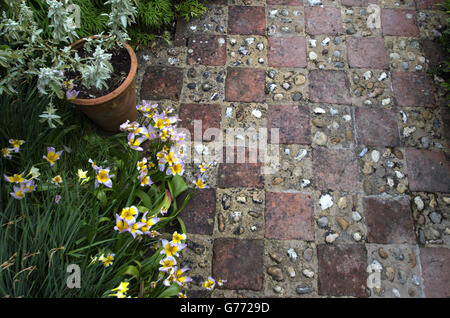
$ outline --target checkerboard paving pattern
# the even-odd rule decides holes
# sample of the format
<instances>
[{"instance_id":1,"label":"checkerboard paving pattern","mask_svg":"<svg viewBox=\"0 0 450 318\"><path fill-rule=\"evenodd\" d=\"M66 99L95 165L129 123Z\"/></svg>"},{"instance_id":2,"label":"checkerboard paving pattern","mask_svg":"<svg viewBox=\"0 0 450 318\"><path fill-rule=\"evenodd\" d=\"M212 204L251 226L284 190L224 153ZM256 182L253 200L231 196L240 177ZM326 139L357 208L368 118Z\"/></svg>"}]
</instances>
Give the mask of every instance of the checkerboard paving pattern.
<instances>
[{"instance_id":1,"label":"checkerboard paving pattern","mask_svg":"<svg viewBox=\"0 0 450 318\"><path fill-rule=\"evenodd\" d=\"M450 173L449 148L450 112L438 81L426 72L448 58L439 47L437 35L445 22L435 0L321 0L210 0L205 16L187 22L178 20L173 45L159 44L157 51L143 50L139 51L138 98L174 107L182 120L181 126L193 133L196 120L202 120L202 136L191 140L194 153L207 147L210 153L222 151L224 158L233 159L239 153L248 155L246 160L238 163L222 161L213 171L208 182L210 188L199 190L180 215L185 222L188 234L187 247L182 256L183 264L190 267L192 280L187 297L450 297ZM244 129L244 144L213 146L216 136L208 133L209 128L219 129L225 139L230 129ZM256 140L267 144L267 155L263 161L254 148L255 135L245 136L250 129L269 128L267 135L256 134ZM211 294L202 290L202 283L209 275L229 281ZM379 274L379 285L368 284L372 274Z\"/></svg>"}]
</instances>

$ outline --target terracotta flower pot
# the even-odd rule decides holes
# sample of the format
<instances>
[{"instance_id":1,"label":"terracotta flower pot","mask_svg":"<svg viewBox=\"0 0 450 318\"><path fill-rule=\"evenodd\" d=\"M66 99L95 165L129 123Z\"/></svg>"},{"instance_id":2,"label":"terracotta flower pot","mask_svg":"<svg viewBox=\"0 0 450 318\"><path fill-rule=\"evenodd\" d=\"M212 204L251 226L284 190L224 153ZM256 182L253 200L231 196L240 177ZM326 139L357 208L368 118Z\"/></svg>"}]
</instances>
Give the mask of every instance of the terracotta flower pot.
<instances>
[{"instance_id":1,"label":"terracotta flower pot","mask_svg":"<svg viewBox=\"0 0 450 318\"><path fill-rule=\"evenodd\" d=\"M119 87L106 95L97 98L89 99L80 99L68 100L87 115L92 120L103 129L109 131L119 131L120 125L128 120L133 121L137 120L136 99L136 85L137 59L133 49L127 44L124 45L131 59L131 64L129 74ZM84 39L81 39L71 45L73 49L77 49L83 45L84 45Z\"/></svg>"}]
</instances>

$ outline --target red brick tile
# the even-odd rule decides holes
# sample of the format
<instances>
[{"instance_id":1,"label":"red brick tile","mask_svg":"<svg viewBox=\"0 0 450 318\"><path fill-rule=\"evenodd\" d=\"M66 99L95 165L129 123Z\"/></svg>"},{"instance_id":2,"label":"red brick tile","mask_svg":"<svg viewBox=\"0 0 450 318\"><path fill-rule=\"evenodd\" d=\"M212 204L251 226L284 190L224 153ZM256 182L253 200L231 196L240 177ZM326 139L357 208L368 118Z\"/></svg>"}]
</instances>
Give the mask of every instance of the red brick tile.
<instances>
[{"instance_id":1,"label":"red brick tile","mask_svg":"<svg viewBox=\"0 0 450 318\"><path fill-rule=\"evenodd\" d=\"M305 28L307 34L314 35L318 35L322 34L331 35L335 35L342 34L344 30L343 28L340 8L332 7L304 7L305 17Z\"/></svg>"},{"instance_id":2,"label":"red brick tile","mask_svg":"<svg viewBox=\"0 0 450 318\"><path fill-rule=\"evenodd\" d=\"M215 214L216 212L216 189L199 189L194 196L193 196L179 215L185 223L187 232L191 234L211 235L213 234ZM177 205L179 209L181 207L188 192L188 190L177 198ZM207 222L212 219L213 222Z\"/></svg>"},{"instance_id":3,"label":"red brick tile","mask_svg":"<svg viewBox=\"0 0 450 318\"><path fill-rule=\"evenodd\" d=\"M227 74L225 86L225 99L228 101L259 102L265 102L265 72L263 69L247 68L228 68L227 70Z\"/></svg>"},{"instance_id":4,"label":"red brick tile","mask_svg":"<svg viewBox=\"0 0 450 318\"><path fill-rule=\"evenodd\" d=\"M263 258L264 248L262 240L252 240L225 238L214 239L213 249L212 270L212 276L217 279L226 279L227 281L223 288L236 290L237 289L245 289L257 291L261 290L263 285Z\"/></svg>"},{"instance_id":5,"label":"red brick tile","mask_svg":"<svg viewBox=\"0 0 450 318\"><path fill-rule=\"evenodd\" d=\"M348 37L347 40L347 47L349 66L352 68L361 68L384 69L388 69L389 65L388 59L387 52L384 45L384 40L381 38L370 38Z\"/></svg>"},{"instance_id":6,"label":"red brick tile","mask_svg":"<svg viewBox=\"0 0 450 318\"><path fill-rule=\"evenodd\" d=\"M221 129L221 109L220 105L198 104L181 104L179 113L179 117L181 120L180 127L186 128L190 130L191 136L191 140L199 141L203 140L207 141L211 141L211 138L205 138L204 135L206 130L210 128L215 128L219 130ZM195 138L194 131L194 120L201 121L201 127L202 139Z\"/></svg>"},{"instance_id":7,"label":"red brick tile","mask_svg":"<svg viewBox=\"0 0 450 318\"><path fill-rule=\"evenodd\" d=\"M226 41L225 37L221 36L211 35L196 35L188 39L188 49L193 49L192 53L188 54L187 60L188 64L198 64L212 66L220 66L225 65L226 59ZM219 43L219 39L223 39L223 43Z\"/></svg>"},{"instance_id":8,"label":"red brick tile","mask_svg":"<svg viewBox=\"0 0 450 318\"><path fill-rule=\"evenodd\" d=\"M437 10L442 9L442 6L438 5L439 4L444 2L441 0L415 0L417 9L430 9Z\"/></svg>"},{"instance_id":9,"label":"red brick tile","mask_svg":"<svg viewBox=\"0 0 450 318\"><path fill-rule=\"evenodd\" d=\"M333 149L317 148L319 149L314 149L312 154L313 164L314 179L313 181L318 189L324 191L330 190L345 191L359 191L361 187L361 180L359 172L356 153L352 150L344 149Z\"/></svg>"},{"instance_id":10,"label":"red brick tile","mask_svg":"<svg viewBox=\"0 0 450 318\"><path fill-rule=\"evenodd\" d=\"M158 100L162 99L179 100L183 82L183 71L181 68L171 67L150 66L146 70L142 82L140 95L143 100Z\"/></svg>"},{"instance_id":11,"label":"red brick tile","mask_svg":"<svg viewBox=\"0 0 450 318\"><path fill-rule=\"evenodd\" d=\"M416 24L416 14L414 10L402 9L389 9L381 9L381 17L382 31L383 35L401 36L410 37L417 37L419 34L419 30Z\"/></svg>"},{"instance_id":12,"label":"red brick tile","mask_svg":"<svg viewBox=\"0 0 450 318\"><path fill-rule=\"evenodd\" d=\"M245 187L264 188L264 176L261 171L262 165L258 160L258 150L256 149L249 150L248 147L226 147L222 150L225 155L224 162L218 165L218 187L221 188ZM246 156L241 158L240 156Z\"/></svg>"},{"instance_id":13,"label":"red brick tile","mask_svg":"<svg viewBox=\"0 0 450 318\"><path fill-rule=\"evenodd\" d=\"M358 143L367 146L387 146L391 147L398 146L400 142L397 121L397 112L393 110L374 108L364 108L358 107L355 111L356 134Z\"/></svg>"},{"instance_id":14,"label":"red brick tile","mask_svg":"<svg viewBox=\"0 0 450 318\"><path fill-rule=\"evenodd\" d=\"M318 287L319 295L334 296L347 296L366 297L367 265L367 252L364 245L344 245L338 246L320 245L317 248L318 264L319 271L318 276Z\"/></svg>"},{"instance_id":15,"label":"red brick tile","mask_svg":"<svg viewBox=\"0 0 450 318\"><path fill-rule=\"evenodd\" d=\"M297 67L301 68L306 67L307 63L306 58L306 41L304 37L270 37L268 40L268 60L269 66L274 67Z\"/></svg>"},{"instance_id":16,"label":"red brick tile","mask_svg":"<svg viewBox=\"0 0 450 318\"><path fill-rule=\"evenodd\" d=\"M311 144L310 121L309 111L308 107L302 106L297 107L293 106L286 106L270 105L268 108L268 142L271 142L271 128L279 128L279 144Z\"/></svg>"},{"instance_id":17,"label":"red brick tile","mask_svg":"<svg viewBox=\"0 0 450 318\"><path fill-rule=\"evenodd\" d=\"M313 198L311 194L291 193L284 193L266 192L265 229L265 237L269 239L286 240L303 240L314 241L313 204Z\"/></svg>"},{"instance_id":18,"label":"red brick tile","mask_svg":"<svg viewBox=\"0 0 450 318\"><path fill-rule=\"evenodd\" d=\"M410 202L407 197L393 198L369 197L364 197L363 202L367 232L367 238L369 243L392 244L399 244L406 243L415 244L416 240L414 232L414 227L411 209L410 208Z\"/></svg>"},{"instance_id":19,"label":"red brick tile","mask_svg":"<svg viewBox=\"0 0 450 318\"><path fill-rule=\"evenodd\" d=\"M270 5L278 5L295 6L302 6L303 4L303 0L267 0L267 4Z\"/></svg>"},{"instance_id":20,"label":"red brick tile","mask_svg":"<svg viewBox=\"0 0 450 318\"><path fill-rule=\"evenodd\" d=\"M399 106L403 106L414 107L414 106L431 107L435 107L435 100L433 90L433 84L427 74L414 72L392 72L392 76L391 76L393 91L396 102Z\"/></svg>"},{"instance_id":21,"label":"red brick tile","mask_svg":"<svg viewBox=\"0 0 450 318\"><path fill-rule=\"evenodd\" d=\"M429 298L450 298L450 249L446 248L429 247L420 249L420 255L422 270L422 275L424 282L424 288L425 296Z\"/></svg>"},{"instance_id":22,"label":"red brick tile","mask_svg":"<svg viewBox=\"0 0 450 318\"><path fill-rule=\"evenodd\" d=\"M377 0L341 0L342 5L347 6L363 7L367 7L370 4L376 4L377 2Z\"/></svg>"},{"instance_id":23,"label":"red brick tile","mask_svg":"<svg viewBox=\"0 0 450 318\"><path fill-rule=\"evenodd\" d=\"M408 170L408 175L409 187L411 191L440 192L450 193L450 163L443 152L439 152L427 150L408 149L405 151Z\"/></svg>"},{"instance_id":24,"label":"red brick tile","mask_svg":"<svg viewBox=\"0 0 450 318\"><path fill-rule=\"evenodd\" d=\"M347 75L344 71L324 70L313 70L309 72L309 93L310 101L315 102L342 104L351 104L351 98L349 89L350 85Z\"/></svg>"},{"instance_id":25,"label":"red brick tile","mask_svg":"<svg viewBox=\"0 0 450 318\"><path fill-rule=\"evenodd\" d=\"M228 9L228 34L253 35L265 35L265 30L266 26L265 19L265 7L261 6L230 6Z\"/></svg>"}]
</instances>

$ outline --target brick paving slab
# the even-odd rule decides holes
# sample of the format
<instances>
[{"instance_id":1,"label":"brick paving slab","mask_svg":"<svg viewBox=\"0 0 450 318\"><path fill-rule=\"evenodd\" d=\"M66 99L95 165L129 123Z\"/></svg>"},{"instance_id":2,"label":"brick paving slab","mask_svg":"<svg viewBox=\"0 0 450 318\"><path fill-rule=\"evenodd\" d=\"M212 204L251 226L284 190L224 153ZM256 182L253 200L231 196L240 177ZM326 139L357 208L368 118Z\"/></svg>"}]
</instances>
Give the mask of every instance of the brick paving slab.
<instances>
[{"instance_id":1,"label":"brick paving slab","mask_svg":"<svg viewBox=\"0 0 450 318\"><path fill-rule=\"evenodd\" d=\"M271 137L271 128L279 128L279 143L284 144L310 144L311 142L309 107L300 106L298 107L291 106L287 106L269 105L268 112L268 140L270 143Z\"/></svg>"},{"instance_id":2,"label":"brick paving slab","mask_svg":"<svg viewBox=\"0 0 450 318\"><path fill-rule=\"evenodd\" d=\"M344 31L342 23L341 12L339 8L331 7L304 7L305 15L306 33L313 35L318 35L322 34L331 35L336 35L343 34Z\"/></svg>"},{"instance_id":3,"label":"brick paving slab","mask_svg":"<svg viewBox=\"0 0 450 318\"><path fill-rule=\"evenodd\" d=\"M337 150L323 148L313 149L312 157L313 159L313 168L316 188L323 191L333 190L344 191L361 191L361 184L359 171L357 161L357 154L352 150L347 150L341 149Z\"/></svg>"},{"instance_id":4,"label":"brick paving slab","mask_svg":"<svg viewBox=\"0 0 450 318\"><path fill-rule=\"evenodd\" d=\"M408 169L409 188L413 191L438 192L450 193L450 161L448 160L443 152L413 149L406 149L406 157Z\"/></svg>"},{"instance_id":5,"label":"brick paving slab","mask_svg":"<svg viewBox=\"0 0 450 318\"><path fill-rule=\"evenodd\" d=\"M228 14L229 18L228 23L228 34L249 35L264 35L266 26L265 19L265 8L257 6L230 6L228 9Z\"/></svg>"},{"instance_id":6,"label":"brick paving slab","mask_svg":"<svg viewBox=\"0 0 450 318\"><path fill-rule=\"evenodd\" d=\"M145 100L159 100L164 99L175 100L179 100L183 82L183 68L167 67L147 67L142 81L142 85L140 93L141 98ZM160 75L164 73L164 77Z\"/></svg>"},{"instance_id":7,"label":"brick paving slab","mask_svg":"<svg viewBox=\"0 0 450 318\"><path fill-rule=\"evenodd\" d=\"M389 65L388 60L387 53L384 44L384 40L381 38L368 38L349 37L347 40L347 47L349 66L352 68L360 68L383 69L387 69Z\"/></svg>"},{"instance_id":8,"label":"brick paving slab","mask_svg":"<svg viewBox=\"0 0 450 318\"><path fill-rule=\"evenodd\" d=\"M367 267L366 250L364 246L358 245L344 245L338 246L318 245L317 251L319 270L319 278L318 283L319 295L334 296L347 296L366 297L366 293L365 289L367 277L366 268Z\"/></svg>"},{"instance_id":9,"label":"brick paving slab","mask_svg":"<svg viewBox=\"0 0 450 318\"><path fill-rule=\"evenodd\" d=\"M310 241L314 240L313 209L313 201L311 195L298 193L286 193L266 192L266 203L265 220L266 224L265 233L266 238L271 239L286 240L290 239L305 240Z\"/></svg>"},{"instance_id":10,"label":"brick paving slab","mask_svg":"<svg viewBox=\"0 0 450 318\"><path fill-rule=\"evenodd\" d=\"M304 37L270 37L268 40L269 49L268 54L268 60L269 66L274 67L296 67L301 68L306 67L307 64L306 59L306 42Z\"/></svg>"},{"instance_id":11,"label":"brick paving slab","mask_svg":"<svg viewBox=\"0 0 450 318\"><path fill-rule=\"evenodd\" d=\"M410 107L414 106L429 107L435 107L435 101L433 87L430 79L427 74L421 73L399 72L392 72L392 84L395 100L399 106L406 106Z\"/></svg>"},{"instance_id":12,"label":"brick paving slab","mask_svg":"<svg viewBox=\"0 0 450 318\"><path fill-rule=\"evenodd\" d=\"M428 248L420 248L420 255L422 267L422 275L424 280L425 296L433 298L446 298L450 297L450 266L448 265L450 261L450 249L444 248L435 248L432 247Z\"/></svg>"},{"instance_id":13,"label":"brick paving slab","mask_svg":"<svg viewBox=\"0 0 450 318\"><path fill-rule=\"evenodd\" d=\"M195 195L195 199L191 199L183 210L179 214L186 226L187 233L193 234L212 235L214 226L214 220L216 212L216 189L199 189ZM177 200L178 207L181 207L188 192L184 192Z\"/></svg>"},{"instance_id":14,"label":"brick paving slab","mask_svg":"<svg viewBox=\"0 0 450 318\"><path fill-rule=\"evenodd\" d=\"M399 244L406 243L415 244L416 242L414 231L414 227L410 205L410 201L405 197L395 198L389 199L373 197L365 197L363 200L366 224L368 229L367 238L370 243L393 244Z\"/></svg>"},{"instance_id":15,"label":"brick paving slab","mask_svg":"<svg viewBox=\"0 0 450 318\"><path fill-rule=\"evenodd\" d=\"M399 145L400 141L397 123L397 112L392 110L371 108L372 109L358 107L355 111L355 117L357 136L357 142L362 145L371 146L387 146L394 147Z\"/></svg>"},{"instance_id":16,"label":"brick paving slab","mask_svg":"<svg viewBox=\"0 0 450 318\"><path fill-rule=\"evenodd\" d=\"M188 58L187 60L189 64L197 64L213 66L221 66L225 65L226 59L226 42L225 37L221 36L211 35L195 35L189 39L188 44Z\"/></svg>"},{"instance_id":17,"label":"brick paving slab","mask_svg":"<svg viewBox=\"0 0 450 318\"><path fill-rule=\"evenodd\" d=\"M207 12L201 18L177 21L173 46L161 41L149 51L148 47L137 52L139 62L137 82L140 98L174 108L181 119L180 126L193 133L193 120L202 120L202 133L216 127L225 142L229 136L233 144L220 143L220 138L203 137L189 144L195 161L186 163L184 176L189 185L198 174L199 160L219 159L206 182L210 188L200 190L180 215L187 227L187 248L183 250L180 265L189 267L193 281L188 290L188 297L402 297L450 297L448 265L450 247L448 212L450 205L450 112L438 78L428 73L447 59L448 54L439 47L438 34L445 23L445 13L436 6L438 0L379 1L375 0L323 0L321 6L313 6L306 0L217 0L209 3ZM211 293L203 291L202 284L208 276L229 281ZM366 20L373 15L368 4L380 6L380 28L369 28ZM369 288L366 280L374 268L381 272L381 286ZM271 140L275 127L279 133L279 140ZM227 130L240 127L240 132ZM257 134L251 134L251 129L258 129Z\"/></svg>"},{"instance_id":18,"label":"brick paving slab","mask_svg":"<svg viewBox=\"0 0 450 318\"><path fill-rule=\"evenodd\" d=\"M228 101L259 102L265 102L265 97L264 87L265 79L265 73L263 69L245 68L230 68L227 69L227 75L225 87L225 99Z\"/></svg>"},{"instance_id":19,"label":"brick paving slab","mask_svg":"<svg viewBox=\"0 0 450 318\"><path fill-rule=\"evenodd\" d=\"M419 30L416 24L416 14L414 10L398 9L391 9L387 8L385 9L381 9L381 23L382 27L383 35L403 36L408 37L417 37L419 34Z\"/></svg>"},{"instance_id":20,"label":"brick paving slab","mask_svg":"<svg viewBox=\"0 0 450 318\"><path fill-rule=\"evenodd\" d=\"M263 282L263 255L264 249L262 240L247 240L224 238L219 238L214 240L212 266L212 275L218 278L227 280L227 284L223 288L230 289L238 289L261 290Z\"/></svg>"},{"instance_id":21,"label":"brick paving slab","mask_svg":"<svg viewBox=\"0 0 450 318\"><path fill-rule=\"evenodd\" d=\"M350 84L346 72L342 71L320 70L312 70L309 74L309 88L310 100L313 102L322 103L351 104L351 98L349 88Z\"/></svg>"},{"instance_id":22,"label":"brick paving slab","mask_svg":"<svg viewBox=\"0 0 450 318\"><path fill-rule=\"evenodd\" d=\"M179 117L181 121L180 127L186 128L190 130L191 136L191 140L198 141L205 140L210 142L213 136L204 132L208 129L213 128L220 130L221 126L221 109L219 105L203 104L180 104ZM195 126L194 121L199 121L201 126L201 130L195 131L193 126ZM201 133L198 139L194 133L198 134Z\"/></svg>"}]
</instances>

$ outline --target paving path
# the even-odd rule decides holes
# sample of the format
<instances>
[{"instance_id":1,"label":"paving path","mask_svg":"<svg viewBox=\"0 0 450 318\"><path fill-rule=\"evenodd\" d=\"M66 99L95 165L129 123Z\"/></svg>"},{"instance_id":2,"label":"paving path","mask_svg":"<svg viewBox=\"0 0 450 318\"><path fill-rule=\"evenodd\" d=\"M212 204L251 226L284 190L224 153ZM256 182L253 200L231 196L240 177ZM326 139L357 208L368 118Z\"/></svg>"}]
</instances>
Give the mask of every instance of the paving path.
<instances>
[{"instance_id":1,"label":"paving path","mask_svg":"<svg viewBox=\"0 0 450 318\"><path fill-rule=\"evenodd\" d=\"M445 24L445 14L437 9L435 0L324 0L318 5L312 0L212 0L206 16L188 23L179 22L173 45L139 52L138 92L141 98L176 108L186 128L193 132L193 120L202 120L203 138L193 142L193 156L212 154L223 149L229 159L243 147L230 145L215 147L206 128L217 128L235 142L249 137L251 142L269 140L268 153L274 156L269 160L219 164L208 182L211 187L201 191L182 213L189 235L184 264L189 266L194 280L187 297L205 296L200 284L210 275L229 280L224 289L215 290L212 297L320 297L337 296L376 297L450 297L450 166L449 159L450 112L437 79L427 72L445 59L436 41ZM244 149L251 154L255 145L249 142ZM243 128L234 137L229 128ZM269 130L268 140L260 128ZM251 128L257 129L260 134L251 134Z\"/></svg>"}]
</instances>

